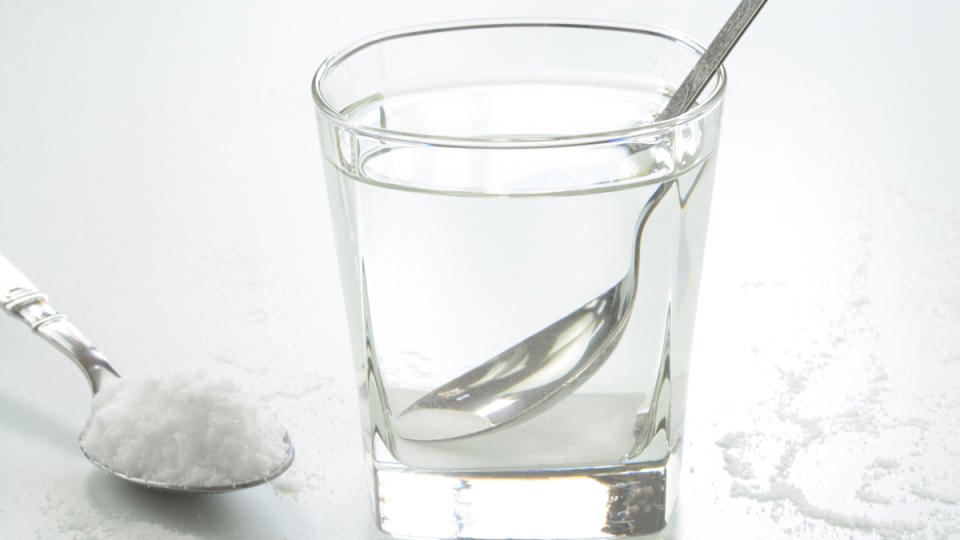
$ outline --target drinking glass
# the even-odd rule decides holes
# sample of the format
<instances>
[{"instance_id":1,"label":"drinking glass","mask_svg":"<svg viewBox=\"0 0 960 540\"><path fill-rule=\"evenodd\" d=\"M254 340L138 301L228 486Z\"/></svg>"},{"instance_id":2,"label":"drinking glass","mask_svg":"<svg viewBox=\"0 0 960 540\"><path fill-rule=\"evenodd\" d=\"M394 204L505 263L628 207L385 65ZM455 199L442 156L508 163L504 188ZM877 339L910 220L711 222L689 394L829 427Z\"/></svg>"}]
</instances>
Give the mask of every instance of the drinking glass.
<instances>
[{"instance_id":1,"label":"drinking glass","mask_svg":"<svg viewBox=\"0 0 960 540\"><path fill-rule=\"evenodd\" d=\"M691 344L726 76L721 69L690 111L660 122L654 118L704 49L679 32L655 27L549 20L493 20L449 23L389 32L354 44L330 56L315 74L313 89L347 317L361 401L360 417L376 521L384 532L403 537L456 538L589 538L656 534L668 524L676 499ZM478 405L467 415L456 407L462 398Z\"/></svg>"}]
</instances>

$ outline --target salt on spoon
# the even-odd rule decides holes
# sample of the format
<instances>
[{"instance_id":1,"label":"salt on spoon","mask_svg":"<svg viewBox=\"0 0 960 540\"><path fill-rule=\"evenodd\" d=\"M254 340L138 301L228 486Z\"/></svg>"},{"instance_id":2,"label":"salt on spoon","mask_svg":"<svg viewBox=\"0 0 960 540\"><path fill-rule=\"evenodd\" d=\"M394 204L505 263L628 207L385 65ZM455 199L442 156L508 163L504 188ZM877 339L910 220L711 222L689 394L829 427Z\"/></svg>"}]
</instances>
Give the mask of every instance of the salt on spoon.
<instances>
[{"instance_id":1,"label":"salt on spoon","mask_svg":"<svg viewBox=\"0 0 960 540\"><path fill-rule=\"evenodd\" d=\"M0 254L0 306L77 363L86 376L94 394L92 413L80 437L81 449L90 461L102 469L128 481L162 491L216 493L256 486L276 478L291 466L295 453L289 435L274 419L245 400L236 384L203 371L193 374L151 375L121 378L104 357L63 314L59 314L29 280Z\"/></svg>"},{"instance_id":2,"label":"salt on spoon","mask_svg":"<svg viewBox=\"0 0 960 540\"><path fill-rule=\"evenodd\" d=\"M92 462L110 471L122 471L125 476L165 485L187 486L205 490L226 486L243 487L253 479L259 483L286 465L292 450L285 432L267 413L248 404L241 388L235 382L202 370L196 373L148 374L107 381L93 399L92 413L80 437L81 450Z\"/></svg>"}]
</instances>

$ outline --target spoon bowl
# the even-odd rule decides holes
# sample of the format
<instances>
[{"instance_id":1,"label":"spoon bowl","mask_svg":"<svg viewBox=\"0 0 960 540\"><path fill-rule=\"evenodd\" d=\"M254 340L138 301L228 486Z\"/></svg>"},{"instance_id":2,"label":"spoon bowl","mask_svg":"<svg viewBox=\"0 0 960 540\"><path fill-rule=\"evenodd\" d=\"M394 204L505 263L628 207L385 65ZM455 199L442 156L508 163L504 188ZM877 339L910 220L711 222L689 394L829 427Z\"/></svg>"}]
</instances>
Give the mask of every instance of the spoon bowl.
<instances>
[{"instance_id":1,"label":"spoon bowl","mask_svg":"<svg viewBox=\"0 0 960 540\"><path fill-rule=\"evenodd\" d=\"M35 332L76 363L86 377L95 396L107 382L121 378L119 374L107 361L102 353L88 341L74 324L63 314L57 312L47 301L47 296L39 292L35 285L5 258L0 254L0 305L10 315L26 324ZM288 433L284 431L283 440L289 450L283 461L272 470L257 477L227 485L213 486L179 485L149 480L112 469L89 455L81 445L81 451L95 466L117 477L141 486L166 492L187 493L221 493L252 487L272 480L285 472L291 465L296 454Z\"/></svg>"},{"instance_id":2,"label":"spoon bowl","mask_svg":"<svg viewBox=\"0 0 960 540\"><path fill-rule=\"evenodd\" d=\"M217 486L198 486L180 485L143 479L114 470L100 462L85 451L81 445L81 451L88 460L97 467L104 471L129 482L152 490L171 493L217 494L254 487L275 479L288 470L294 461L295 450L287 433L283 439L288 446L289 452L282 464L265 475L248 481Z\"/></svg>"},{"instance_id":3,"label":"spoon bowl","mask_svg":"<svg viewBox=\"0 0 960 540\"><path fill-rule=\"evenodd\" d=\"M567 395L589 379L610 355L619 342L633 307L643 231L651 214L670 191L671 183L660 185L642 209L636 229L634 249L630 267L624 277L612 287L574 311L475 368L434 389L405 409L393 422L394 432L409 440L430 441L458 438L482 432L544 410L543 405Z\"/></svg>"}]
</instances>

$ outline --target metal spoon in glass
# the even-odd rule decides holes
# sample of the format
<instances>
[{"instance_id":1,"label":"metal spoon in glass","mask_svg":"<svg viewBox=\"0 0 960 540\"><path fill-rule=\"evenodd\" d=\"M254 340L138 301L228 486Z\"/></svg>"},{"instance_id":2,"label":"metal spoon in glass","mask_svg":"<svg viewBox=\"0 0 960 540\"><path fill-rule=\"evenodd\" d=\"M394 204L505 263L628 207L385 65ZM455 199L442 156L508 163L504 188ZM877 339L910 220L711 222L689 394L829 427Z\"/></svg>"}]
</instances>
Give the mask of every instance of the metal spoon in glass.
<instances>
[{"instance_id":1,"label":"metal spoon in glass","mask_svg":"<svg viewBox=\"0 0 960 540\"><path fill-rule=\"evenodd\" d=\"M608 358L618 343L632 311L635 298L641 243L644 228L651 213L669 191L671 184L662 184L646 203L639 216L631 265L624 277L612 287L571 313L542 329L477 367L430 391L394 418L393 429L397 435L410 440L432 441L463 437L498 427L543 411L546 405L565 396L587 381ZM743 0L738 6L654 121L663 121L683 113L691 107L766 0ZM661 365L658 380L669 377L669 366ZM660 402L659 389L664 385L658 383L653 408ZM633 153L643 152L646 147L634 146Z\"/></svg>"},{"instance_id":2,"label":"metal spoon in glass","mask_svg":"<svg viewBox=\"0 0 960 540\"><path fill-rule=\"evenodd\" d=\"M59 313L47 302L47 298L23 274L0 254L0 306L12 316L30 326L32 330L54 346L79 366L90 384L93 394L97 394L108 381L119 378L118 373L106 360L101 352L88 341L65 315ZM96 466L114 475L130 482L161 491L195 493L219 493L256 486L276 478L290 467L296 453L288 435L285 431L283 439L289 449L288 455L278 467L264 475L228 485L208 486L177 485L143 479L109 468L84 452L85 456Z\"/></svg>"}]
</instances>

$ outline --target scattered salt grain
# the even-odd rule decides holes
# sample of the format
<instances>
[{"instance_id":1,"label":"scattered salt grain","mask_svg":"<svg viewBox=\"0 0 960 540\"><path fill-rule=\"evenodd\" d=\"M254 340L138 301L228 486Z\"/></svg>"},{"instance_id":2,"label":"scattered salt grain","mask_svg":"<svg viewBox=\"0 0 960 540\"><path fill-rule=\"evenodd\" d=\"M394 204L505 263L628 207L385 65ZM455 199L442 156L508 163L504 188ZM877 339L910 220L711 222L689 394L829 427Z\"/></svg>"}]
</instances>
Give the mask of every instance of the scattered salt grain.
<instances>
[{"instance_id":1,"label":"scattered salt grain","mask_svg":"<svg viewBox=\"0 0 960 540\"><path fill-rule=\"evenodd\" d=\"M235 381L216 377L205 371L195 373L153 374L125 377L107 385L94 397L91 415L81 436L80 446L90 458L109 469L135 478L179 486L211 487L236 485L262 478L283 465L291 448L283 427L248 398Z\"/></svg>"}]
</instances>

